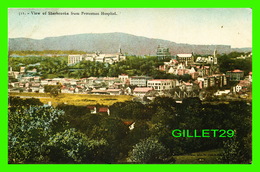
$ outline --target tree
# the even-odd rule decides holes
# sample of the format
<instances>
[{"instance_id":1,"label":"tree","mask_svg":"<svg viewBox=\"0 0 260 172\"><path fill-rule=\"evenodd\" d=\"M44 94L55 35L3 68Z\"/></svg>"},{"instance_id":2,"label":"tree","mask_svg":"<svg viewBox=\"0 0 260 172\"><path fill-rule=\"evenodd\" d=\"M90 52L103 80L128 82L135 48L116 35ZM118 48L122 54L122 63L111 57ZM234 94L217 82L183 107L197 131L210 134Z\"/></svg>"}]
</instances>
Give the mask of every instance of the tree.
<instances>
[{"instance_id":1,"label":"tree","mask_svg":"<svg viewBox=\"0 0 260 172\"><path fill-rule=\"evenodd\" d=\"M50 162L57 163L104 163L104 162L106 158L105 154L105 150L108 145L105 139L97 140L93 140L87 137L83 134L79 132L78 132L73 128L57 133L53 136L49 138L47 145L48 149L48 153L50 160Z\"/></svg>"},{"instance_id":2,"label":"tree","mask_svg":"<svg viewBox=\"0 0 260 172\"><path fill-rule=\"evenodd\" d=\"M60 110L55 109L51 107L37 106L32 106L27 109L26 107L20 108L13 112L10 112L8 116L9 120L8 125L9 136L8 134L9 140L8 150L9 152L9 163L29 163L46 162L48 161L45 144L49 137L50 136L59 131L64 130L67 126L67 122L62 119L64 112Z\"/></svg>"},{"instance_id":3,"label":"tree","mask_svg":"<svg viewBox=\"0 0 260 172\"><path fill-rule=\"evenodd\" d=\"M145 109L143 104L139 102L128 101L126 102L118 102L114 104L110 107L111 115L119 118L126 119L142 119L146 118L146 116Z\"/></svg>"},{"instance_id":4,"label":"tree","mask_svg":"<svg viewBox=\"0 0 260 172\"><path fill-rule=\"evenodd\" d=\"M51 97L57 97L60 92L61 85L60 84L58 85L44 85L44 92L46 93L50 93Z\"/></svg>"},{"instance_id":5,"label":"tree","mask_svg":"<svg viewBox=\"0 0 260 172\"><path fill-rule=\"evenodd\" d=\"M242 144L242 142L235 137L233 137L228 140L224 142L224 146L223 148L224 150L222 155L220 159L223 163L234 164L251 163L251 159L252 157L247 155L249 152L245 150ZM247 147L247 149L250 149L250 147ZM251 155L251 150L250 153ZM250 139L251 141L251 138Z\"/></svg>"},{"instance_id":6,"label":"tree","mask_svg":"<svg viewBox=\"0 0 260 172\"><path fill-rule=\"evenodd\" d=\"M166 162L169 157L169 151L160 143L156 140L152 138L148 138L148 139L143 140L135 145L131 153L130 158L133 162L138 163L162 163Z\"/></svg>"},{"instance_id":7,"label":"tree","mask_svg":"<svg viewBox=\"0 0 260 172\"><path fill-rule=\"evenodd\" d=\"M23 106L27 107L32 106L39 106L43 105L42 101L41 103L39 99L33 98L23 99L19 97L15 97L9 96L8 101L9 99L9 104L10 108L8 109L14 110L19 107L23 107Z\"/></svg>"}]
</instances>

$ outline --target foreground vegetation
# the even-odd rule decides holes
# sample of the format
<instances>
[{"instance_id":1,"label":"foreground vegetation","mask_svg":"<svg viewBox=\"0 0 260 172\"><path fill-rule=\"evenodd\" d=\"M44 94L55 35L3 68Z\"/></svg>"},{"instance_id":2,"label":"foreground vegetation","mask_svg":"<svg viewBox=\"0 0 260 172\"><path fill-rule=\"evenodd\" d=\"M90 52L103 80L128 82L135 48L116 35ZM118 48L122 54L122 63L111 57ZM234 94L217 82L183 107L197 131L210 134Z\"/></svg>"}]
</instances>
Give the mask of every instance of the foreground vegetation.
<instances>
[{"instance_id":1,"label":"foreground vegetation","mask_svg":"<svg viewBox=\"0 0 260 172\"><path fill-rule=\"evenodd\" d=\"M251 105L241 101L231 102L228 104L220 104L216 105L208 104L204 104L197 98L190 98L184 99L182 104L176 104L174 99L163 97L156 97L154 101L145 105L139 102L128 101L115 103L110 106L110 115L103 113L91 114L89 109L84 106L79 106L64 104L60 104L55 107L46 106L38 99L25 99L10 97L9 102L9 163L195 163L191 153L217 149L220 156L198 155L202 164L203 158L206 163L251 163L252 153L251 146ZM208 138L201 138L173 137L171 132L175 129L188 129L192 130L211 129L230 129L235 130L235 137L229 138L220 138L216 137ZM134 123L134 127L130 131L129 126Z\"/></svg>"},{"instance_id":2,"label":"foreground vegetation","mask_svg":"<svg viewBox=\"0 0 260 172\"><path fill-rule=\"evenodd\" d=\"M221 163L221 161L220 159L222 155L223 151L223 149L214 149L212 150L204 151L191 153L189 154L174 156L174 157L176 160L175 164L216 164Z\"/></svg>"}]
</instances>

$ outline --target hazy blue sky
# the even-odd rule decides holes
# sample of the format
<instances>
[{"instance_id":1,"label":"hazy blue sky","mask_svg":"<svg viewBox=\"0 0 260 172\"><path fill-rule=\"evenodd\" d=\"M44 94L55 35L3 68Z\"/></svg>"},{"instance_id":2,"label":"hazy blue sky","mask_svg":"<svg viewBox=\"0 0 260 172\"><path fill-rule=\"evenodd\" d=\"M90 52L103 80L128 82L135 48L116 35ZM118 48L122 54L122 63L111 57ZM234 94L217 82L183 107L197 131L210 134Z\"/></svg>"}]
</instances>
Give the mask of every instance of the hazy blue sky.
<instances>
[{"instance_id":1,"label":"hazy blue sky","mask_svg":"<svg viewBox=\"0 0 260 172\"><path fill-rule=\"evenodd\" d=\"M252 47L252 10L247 8L210 8L206 9L184 8L150 8L146 9L142 8L117 8L113 9L89 8L74 8L50 9L9 9L9 38L25 37L28 38L41 39L48 37L86 33L98 33L121 32L152 38L156 38L173 41L178 43L199 44L221 44L230 45L234 48L247 47ZM95 12L99 13L104 12L115 12L118 14L113 16L99 15L51 15L43 15L42 12L55 12L89 12L87 13ZM42 15L32 15L30 11L40 12ZM19 15L19 12L25 12L27 15Z\"/></svg>"}]
</instances>

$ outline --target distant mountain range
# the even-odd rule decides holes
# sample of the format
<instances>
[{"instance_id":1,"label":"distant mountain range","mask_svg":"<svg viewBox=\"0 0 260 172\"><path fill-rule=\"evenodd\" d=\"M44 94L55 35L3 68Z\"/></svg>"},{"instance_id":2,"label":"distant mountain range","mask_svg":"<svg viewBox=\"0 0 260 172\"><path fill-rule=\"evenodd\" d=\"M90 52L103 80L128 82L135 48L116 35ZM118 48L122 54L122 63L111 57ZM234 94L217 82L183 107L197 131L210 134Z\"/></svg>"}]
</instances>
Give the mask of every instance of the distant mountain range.
<instances>
[{"instance_id":1,"label":"distant mountain range","mask_svg":"<svg viewBox=\"0 0 260 172\"><path fill-rule=\"evenodd\" d=\"M119 48L121 48L123 53L126 53L130 55L156 55L156 50L159 45L169 48L172 55L175 55L181 53L190 53L192 52L198 54L213 54L214 49L217 49L218 53L228 53L233 51L246 52L251 51L251 48L237 48L233 49L230 45L204 45L186 44L182 44L160 39L155 39L123 33L115 32L117 33L91 33L72 35L53 37L48 37L40 40L36 39L24 38L9 38L9 50L34 50L38 51L47 50L77 50L90 52L94 52L98 51L104 53L114 53L119 51Z\"/></svg>"}]
</instances>

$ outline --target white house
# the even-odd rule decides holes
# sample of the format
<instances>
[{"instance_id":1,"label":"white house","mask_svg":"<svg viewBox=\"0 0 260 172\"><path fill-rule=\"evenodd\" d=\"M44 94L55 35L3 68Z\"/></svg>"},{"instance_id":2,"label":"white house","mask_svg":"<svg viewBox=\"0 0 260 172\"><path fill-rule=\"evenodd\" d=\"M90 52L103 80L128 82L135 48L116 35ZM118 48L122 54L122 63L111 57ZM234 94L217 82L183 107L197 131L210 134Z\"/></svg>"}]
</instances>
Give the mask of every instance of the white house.
<instances>
[{"instance_id":1,"label":"white house","mask_svg":"<svg viewBox=\"0 0 260 172\"><path fill-rule=\"evenodd\" d=\"M78 55L80 54L76 55L69 55L68 58L68 64L74 64L79 62L83 60L83 55Z\"/></svg>"},{"instance_id":2,"label":"white house","mask_svg":"<svg viewBox=\"0 0 260 172\"><path fill-rule=\"evenodd\" d=\"M148 92L153 90L153 88L143 87L136 87L133 92L133 95L140 97L141 97L145 96L146 92L147 94Z\"/></svg>"},{"instance_id":3,"label":"white house","mask_svg":"<svg viewBox=\"0 0 260 172\"><path fill-rule=\"evenodd\" d=\"M147 87L152 88L155 90L159 91L168 90L169 90L175 87L176 85L176 83L174 79L154 79L152 80L148 80L147 85Z\"/></svg>"}]
</instances>

